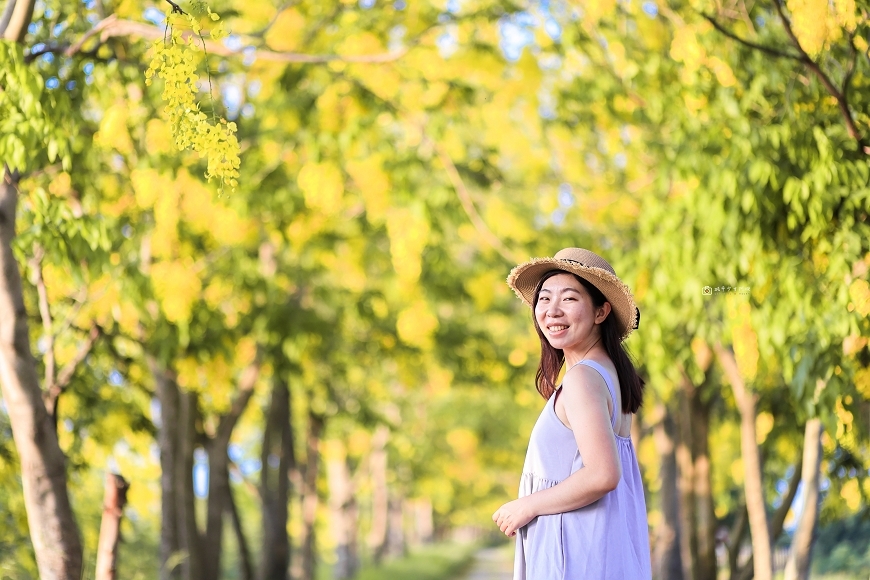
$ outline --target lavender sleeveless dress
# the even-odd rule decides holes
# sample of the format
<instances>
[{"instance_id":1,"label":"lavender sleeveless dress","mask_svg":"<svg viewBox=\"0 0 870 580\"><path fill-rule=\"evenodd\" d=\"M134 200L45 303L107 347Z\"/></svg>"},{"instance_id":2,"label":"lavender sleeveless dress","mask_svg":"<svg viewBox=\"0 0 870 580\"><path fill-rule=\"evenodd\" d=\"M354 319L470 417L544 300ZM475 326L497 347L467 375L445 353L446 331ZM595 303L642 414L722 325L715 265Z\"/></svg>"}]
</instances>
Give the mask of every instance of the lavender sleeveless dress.
<instances>
[{"instance_id":1,"label":"lavender sleeveless dress","mask_svg":"<svg viewBox=\"0 0 870 580\"><path fill-rule=\"evenodd\" d=\"M514 580L645 580L651 578L650 552L646 509L642 483L636 455L630 438L616 436L617 449L622 466L622 478L616 488L594 503L579 509L559 514L539 516L517 532ZM552 487L584 466L572 430L566 427L555 413L555 395L550 397L532 432L520 484L519 497ZM619 411L616 404L614 382L604 366L590 360L583 360L578 363L594 368L605 380L613 402L612 427Z\"/></svg>"}]
</instances>

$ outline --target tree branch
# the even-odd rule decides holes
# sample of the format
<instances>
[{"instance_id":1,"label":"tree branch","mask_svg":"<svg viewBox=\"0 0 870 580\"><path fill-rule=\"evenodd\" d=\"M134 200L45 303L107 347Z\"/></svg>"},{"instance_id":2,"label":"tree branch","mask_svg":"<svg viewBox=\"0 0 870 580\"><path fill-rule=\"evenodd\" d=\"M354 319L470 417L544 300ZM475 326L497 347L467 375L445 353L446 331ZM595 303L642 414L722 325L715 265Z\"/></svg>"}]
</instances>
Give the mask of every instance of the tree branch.
<instances>
[{"instance_id":1,"label":"tree branch","mask_svg":"<svg viewBox=\"0 0 870 580\"><path fill-rule=\"evenodd\" d=\"M180 6L171 0L166 0L167 3L171 5L173 13L186 14L180 7Z\"/></svg>"},{"instance_id":2,"label":"tree branch","mask_svg":"<svg viewBox=\"0 0 870 580\"><path fill-rule=\"evenodd\" d=\"M858 51L854 41L857 30L850 33L848 39L850 54L849 62L843 80L841 87L841 92L844 96L848 94L849 87L855 71L858 57Z\"/></svg>"},{"instance_id":3,"label":"tree branch","mask_svg":"<svg viewBox=\"0 0 870 580\"><path fill-rule=\"evenodd\" d=\"M233 428L244 411L254 391L254 387L259 376L260 366L260 355L259 349L253 362L248 365L243 371L239 381L239 393L233 401L230 410L224 415L220 419L215 435L214 439L220 442L223 446L229 441Z\"/></svg>"},{"instance_id":4,"label":"tree branch","mask_svg":"<svg viewBox=\"0 0 870 580\"><path fill-rule=\"evenodd\" d=\"M72 326L74 321L84 304L87 297L87 288L82 286L78 297L71 297L75 301L66 318L56 332L57 336L66 332Z\"/></svg>"},{"instance_id":5,"label":"tree branch","mask_svg":"<svg viewBox=\"0 0 870 580\"><path fill-rule=\"evenodd\" d=\"M786 58L803 62L802 56L781 51L774 48L752 42L737 35L729 30L712 16L701 12L702 17L712 24L714 28L724 35L748 47L778 58Z\"/></svg>"},{"instance_id":6,"label":"tree branch","mask_svg":"<svg viewBox=\"0 0 870 580\"><path fill-rule=\"evenodd\" d=\"M239 50L233 50L221 43L206 39L204 43L208 54L223 56L241 56L274 62L320 64L337 61L351 63L383 63L395 61L403 56L408 50L404 49L385 53L365 55L318 55L273 51L262 48L246 48ZM64 55L69 57L79 53L86 42L97 35L101 44L109 39L116 37L131 37L149 40L156 40L163 37L164 31L160 27L144 23L120 19L115 15L110 15L86 33L75 43L64 49ZM187 32L182 35L186 38L192 32Z\"/></svg>"},{"instance_id":7,"label":"tree branch","mask_svg":"<svg viewBox=\"0 0 870 580\"><path fill-rule=\"evenodd\" d=\"M75 373L78 367L91 352L96 342L102 333L100 327L94 322L84 343L82 343L76 353L75 357L62 368L58 374L56 381L48 385L47 391L44 396L46 407L51 414L54 414L59 396L68 385Z\"/></svg>"},{"instance_id":8,"label":"tree branch","mask_svg":"<svg viewBox=\"0 0 870 580\"><path fill-rule=\"evenodd\" d=\"M773 2L787 35L801 56L800 60L819 80L831 96L835 98L845 122L848 133L858 144L864 153L870 155L870 148L865 143L850 111L848 97L845 91L848 85L844 78L844 91L840 91L829 77L801 46L792 28L790 21L784 11L781 0L773 0ZM851 80L851 74L847 80Z\"/></svg>"},{"instance_id":9,"label":"tree branch","mask_svg":"<svg viewBox=\"0 0 870 580\"><path fill-rule=\"evenodd\" d=\"M46 286L44 280L41 264L45 254L44 249L38 244L34 244L32 257L29 264L32 270L33 282L37 288L38 302L38 307L46 341L43 359L45 370L44 384L46 389L50 389L55 383L56 365L54 347L55 337Z\"/></svg>"},{"instance_id":10,"label":"tree branch","mask_svg":"<svg viewBox=\"0 0 870 580\"><path fill-rule=\"evenodd\" d=\"M794 466L794 473L789 481L787 491L780 505L774 513L771 519L771 536L774 543L782 533L785 519L797 494L797 490L802 478L803 453L801 452L797 461Z\"/></svg>"},{"instance_id":11,"label":"tree branch","mask_svg":"<svg viewBox=\"0 0 870 580\"><path fill-rule=\"evenodd\" d=\"M463 208L466 214L474 227L495 250L506 260L510 263L516 263L520 261L488 227L476 209L463 180L451 158L443 146L429 137L424 130L423 137L432 146L444 167Z\"/></svg>"},{"instance_id":12,"label":"tree branch","mask_svg":"<svg viewBox=\"0 0 870 580\"><path fill-rule=\"evenodd\" d=\"M259 487L246 476L238 464L231 459L229 459L228 468L230 472L238 477L242 481L246 488L258 501L262 501L262 498Z\"/></svg>"}]
</instances>

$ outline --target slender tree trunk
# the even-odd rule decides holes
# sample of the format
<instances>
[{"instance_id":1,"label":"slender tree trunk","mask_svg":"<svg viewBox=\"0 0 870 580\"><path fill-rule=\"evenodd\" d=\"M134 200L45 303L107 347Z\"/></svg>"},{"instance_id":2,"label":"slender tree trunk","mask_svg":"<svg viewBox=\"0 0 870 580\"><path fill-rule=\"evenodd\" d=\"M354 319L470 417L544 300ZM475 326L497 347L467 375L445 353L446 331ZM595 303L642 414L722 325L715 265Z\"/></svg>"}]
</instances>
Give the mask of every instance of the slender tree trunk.
<instances>
[{"instance_id":1,"label":"slender tree trunk","mask_svg":"<svg viewBox=\"0 0 870 580\"><path fill-rule=\"evenodd\" d=\"M40 577L44 580L80 580L82 572L82 546L68 494L64 455L60 448L54 423L44 403L31 348L19 268L12 251L17 203L17 176L4 170L0 191L0 386L11 424L13 436L20 460L22 482L29 529Z\"/></svg>"},{"instance_id":2,"label":"slender tree trunk","mask_svg":"<svg viewBox=\"0 0 870 580\"><path fill-rule=\"evenodd\" d=\"M744 467L744 486L753 551L753 565L755 580L771 580L773 567L771 538L763 491L763 482L760 455L756 440L756 396L747 388L738 369L733 352L718 344L715 349L718 358L732 387L741 419L741 451Z\"/></svg>"},{"instance_id":3,"label":"slender tree trunk","mask_svg":"<svg viewBox=\"0 0 870 580\"><path fill-rule=\"evenodd\" d=\"M426 497L416 499L412 502L409 502L409 507L412 519L412 532L409 536L409 542L412 547L417 547L429 543L433 540L433 507L431 501Z\"/></svg>"},{"instance_id":4,"label":"slender tree trunk","mask_svg":"<svg viewBox=\"0 0 870 580\"><path fill-rule=\"evenodd\" d=\"M253 580L254 576L250 553L236 505L231 489L228 489L228 496L226 502L227 509L230 513L233 528L237 541L239 553L239 571L241 580Z\"/></svg>"},{"instance_id":5,"label":"slender tree trunk","mask_svg":"<svg viewBox=\"0 0 870 580\"><path fill-rule=\"evenodd\" d=\"M379 564L387 553L387 537L389 510L389 497L387 483L387 455L386 446L389 436L389 429L383 425L379 425L375 430L372 441L372 449L370 457L370 468L372 488L372 525L368 540L369 546L375 563Z\"/></svg>"},{"instance_id":6,"label":"slender tree trunk","mask_svg":"<svg viewBox=\"0 0 870 580\"><path fill-rule=\"evenodd\" d=\"M821 440L823 429L820 419L814 418L807 421L805 429L805 435L802 470L803 490L803 507L785 571L785 580L808 580L812 556L812 549L815 538L819 512L819 496L820 468L822 456Z\"/></svg>"},{"instance_id":7,"label":"slender tree trunk","mask_svg":"<svg viewBox=\"0 0 870 580\"><path fill-rule=\"evenodd\" d=\"M27 32L28 26L31 20L35 2L34 0L17 0L7 4L5 12L12 11L8 13L9 18L0 31L0 39L21 43L24 39Z\"/></svg>"},{"instance_id":8,"label":"slender tree trunk","mask_svg":"<svg viewBox=\"0 0 870 580\"><path fill-rule=\"evenodd\" d=\"M404 498L400 495L396 494L392 494L389 500L389 512L387 542L387 554L393 558L399 558L406 555L406 548L404 518Z\"/></svg>"},{"instance_id":9,"label":"slender tree trunk","mask_svg":"<svg viewBox=\"0 0 870 580\"><path fill-rule=\"evenodd\" d=\"M306 445L306 459L305 472L303 477L302 506L303 531L301 561L302 580L315 580L316 553L315 521L318 502L317 482L320 464L320 441L324 426L324 417L309 411L308 422L308 429Z\"/></svg>"},{"instance_id":10,"label":"slender tree trunk","mask_svg":"<svg viewBox=\"0 0 870 580\"><path fill-rule=\"evenodd\" d=\"M678 470L677 488L679 492L680 550L684 579L699 580L697 563L696 498L694 492L695 473L692 449L693 445L693 419L691 413L691 399L697 389L684 374L682 385L677 395L679 410L676 417L677 439L675 454Z\"/></svg>"},{"instance_id":11,"label":"slender tree trunk","mask_svg":"<svg viewBox=\"0 0 870 580\"><path fill-rule=\"evenodd\" d=\"M226 502L230 494L227 443L222 440L216 439L210 441L207 449L209 474L207 507L206 512L206 530L202 547L202 580L218 580L220 576L220 567L223 544L223 517L228 508Z\"/></svg>"},{"instance_id":12,"label":"slender tree trunk","mask_svg":"<svg viewBox=\"0 0 870 580\"><path fill-rule=\"evenodd\" d=\"M710 404L701 398L702 389L698 387L691 398L692 429L693 436L692 443L693 469L693 493L695 500L695 525L697 552L696 565L699 579L716 578L717 566L715 547L716 522L712 492L712 483L710 466L709 439Z\"/></svg>"},{"instance_id":13,"label":"slender tree trunk","mask_svg":"<svg viewBox=\"0 0 870 580\"><path fill-rule=\"evenodd\" d=\"M179 453L176 459L175 475L176 499L175 514L178 524L180 550L184 557L181 565L183 580L201 580L202 576L201 539L196 520L193 480L194 451L197 446L196 422L198 414L197 392L180 392L180 432Z\"/></svg>"},{"instance_id":14,"label":"slender tree trunk","mask_svg":"<svg viewBox=\"0 0 870 580\"><path fill-rule=\"evenodd\" d=\"M661 507L663 519L657 530L655 549L656 569L653 574L659 580L684 580L680 548L680 525L677 483L677 469L675 453L674 423L671 415L664 404L659 403L656 410L660 418L652 429L656 450L660 458Z\"/></svg>"},{"instance_id":15,"label":"slender tree trunk","mask_svg":"<svg viewBox=\"0 0 870 580\"><path fill-rule=\"evenodd\" d=\"M295 462L291 426L291 403L288 385L283 379L275 378L273 382L271 400L267 411L261 456L262 467L261 472L260 494L262 503L263 547L258 580L286 580L290 560L290 551L287 523L289 516L289 482L288 471Z\"/></svg>"},{"instance_id":16,"label":"slender tree trunk","mask_svg":"<svg viewBox=\"0 0 870 580\"><path fill-rule=\"evenodd\" d=\"M103 511L98 543L95 576L95 580L116 580L117 550L120 538L120 525L127 499L128 483L122 476L115 474L108 474L106 480Z\"/></svg>"},{"instance_id":17,"label":"slender tree trunk","mask_svg":"<svg viewBox=\"0 0 870 580\"><path fill-rule=\"evenodd\" d=\"M228 412L220 417L215 433L209 438L206 444L209 467L209 481L205 538L201 548L202 560L202 579L207 580L218 580L220 576L223 541L223 523L224 515L228 510L227 501L231 499L231 493L229 481L229 465L228 448L234 428L250 401L259 372L259 356L255 361L245 369L238 383L238 391Z\"/></svg>"},{"instance_id":18,"label":"slender tree trunk","mask_svg":"<svg viewBox=\"0 0 870 580\"><path fill-rule=\"evenodd\" d=\"M161 505L160 580L181 580L180 555L181 544L176 511L179 490L176 486L177 477L176 473L179 454L180 395L174 374L160 365L155 358L148 356L147 361L155 384L157 396L160 403L160 420L158 425L158 441L160 452L161 474Z\"/></svg>"},{"instance_id":19,"label":"slender tree trunk","mask_svg":"<svg viewBox=\"0 0 870 580\"><path fill-rule=\"evenodd\" d=\"M777 541L783 530L784 523L790 508L796 496L798 486L801 482L802 464L802 456L800 456L794 468L793 474L789 482L787 490L782 502L774 513L770 525L772 544ZM751 580L754 574L753 565L753 557L751 554L748 560L739 574L736 576L740 580ZM735 578L733 572L731 578ZM744 518L746 513L744 509Z\"/></svg>"},{"instance_id":20,"label":"slender tree trunk","mask_svg":"<svg viewBox=\"0 0 870 580\"><path fill-rule=\"evenodd\" d=\"M149 363L156 383L161 405L161 416L159 436L161 455L162 520L161 527L161 578L169 580L201 580L198 555L199 533L196 525L192 477L194 448L196 443L196 394L182 392L178 387L174 373L150 358Z\"/></svg>"},{"instance_id":21,"label":"slender tree trunk","mask_svg":"<svg viewBox=\"0 0 870 580\"><path fill-rule=\"evenodd\" d=\"M333 577L337 580L346 580L354 577L359 567L356 538L357 534L357 512L352 479L347 463L347 458L343 445L336 442L330 446L331 451L327 457L326 463L329 492L329 503L333 536L336 546L336 563L334 568Z\"/></svg>"},{"instance_id":22,"label":"slender tree trunk","mask_svg":"<svg viewBox=\"0 0 870 580\"><path fill-rule=\"evenodd\" d=\"M730 533L727 546L729 567L729 576L730 580L739 580L741 576L741 572L739 560L740 552L742 548L744 538L748 529L748 514L744 504L741 510Z\"/></svg>"}]
</instances>

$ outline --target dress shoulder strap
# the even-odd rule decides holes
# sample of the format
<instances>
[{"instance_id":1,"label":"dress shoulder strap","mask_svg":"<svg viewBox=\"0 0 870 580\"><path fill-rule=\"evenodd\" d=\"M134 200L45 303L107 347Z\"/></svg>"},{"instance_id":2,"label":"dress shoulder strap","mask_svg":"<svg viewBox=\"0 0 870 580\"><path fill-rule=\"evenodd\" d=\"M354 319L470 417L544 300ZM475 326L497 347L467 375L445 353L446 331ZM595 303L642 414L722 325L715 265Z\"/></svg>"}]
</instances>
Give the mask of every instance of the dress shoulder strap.
<instances>
[{"instance_id":1,"label":"dress shoulder strap","mask_svg":"<svg viewBox=\"0 0 870 580\"><path fill-rule=\"evenodd\" d=\"M600 364L592 360L587 359L583 359L571 367L581 364L595 369L602 377L605 381L612 401L613 410L611 418L611 425L615 430L615 426L618 409L615 394L615 387L610 372Z\"/></svg>"}]
</instances>

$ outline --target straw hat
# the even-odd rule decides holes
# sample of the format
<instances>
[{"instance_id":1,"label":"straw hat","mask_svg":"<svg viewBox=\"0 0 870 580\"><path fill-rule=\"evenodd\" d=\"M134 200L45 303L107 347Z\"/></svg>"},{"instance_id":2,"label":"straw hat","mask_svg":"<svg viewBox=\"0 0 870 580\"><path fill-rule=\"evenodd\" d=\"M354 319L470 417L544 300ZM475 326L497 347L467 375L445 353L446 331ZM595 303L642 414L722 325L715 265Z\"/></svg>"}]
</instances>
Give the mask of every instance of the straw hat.
<instances>
[{"instance_id":1,"label":"straw hat","mask_svg":"<svg viewBox=\"0 0 870 580\"><path fill-rule=\"evenodd\" d=\"M535 288L543 275L553 269L572 273L589 282L600 291L611 305L612 312L615 316L622 340L628 337L639 325L640 313L634 302L631 291L617 276L611 265L605 260L589 250L578 248L566 248L561 250L552 258L535 258L512 269L507 279L507 283L526 304L533 308Z\"/></svg>"}]
</instances>

